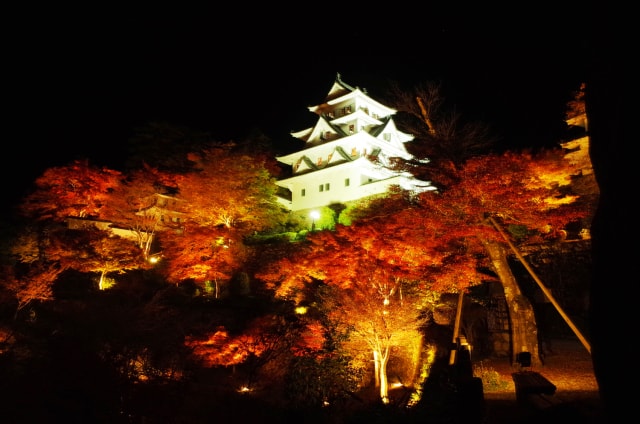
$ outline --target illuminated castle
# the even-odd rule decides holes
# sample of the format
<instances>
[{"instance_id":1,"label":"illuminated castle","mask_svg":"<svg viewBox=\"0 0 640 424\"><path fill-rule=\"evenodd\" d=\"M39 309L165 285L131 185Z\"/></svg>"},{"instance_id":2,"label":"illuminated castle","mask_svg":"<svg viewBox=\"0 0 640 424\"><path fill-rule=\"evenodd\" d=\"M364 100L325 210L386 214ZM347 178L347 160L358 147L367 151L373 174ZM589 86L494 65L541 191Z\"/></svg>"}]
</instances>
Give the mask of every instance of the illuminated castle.
<instances>
[{"instance_id":1,"label":"illuminated castle","mask_svg":"<svg viewBox=\"0 0 640 424\"><path fill-rule=\"evenodd\" d=\"M302 131L292 132L292 136L304 142L304 149L287 155L276 157L279 162L291 167L291 175L277 182L283 191L278 200L290 211L310 210L333 204L344 204L375 195L384 194L393 185L416 192L437 189L428 182L418 180L396 164L413 158L404 147L406 142L413 140L413 136L402 132L397 129L392 117L397 111L372 99L365 90L345 84L338 74L323 103L308 108L318 116L315 125Z\"/></svg>"}]
</instances>

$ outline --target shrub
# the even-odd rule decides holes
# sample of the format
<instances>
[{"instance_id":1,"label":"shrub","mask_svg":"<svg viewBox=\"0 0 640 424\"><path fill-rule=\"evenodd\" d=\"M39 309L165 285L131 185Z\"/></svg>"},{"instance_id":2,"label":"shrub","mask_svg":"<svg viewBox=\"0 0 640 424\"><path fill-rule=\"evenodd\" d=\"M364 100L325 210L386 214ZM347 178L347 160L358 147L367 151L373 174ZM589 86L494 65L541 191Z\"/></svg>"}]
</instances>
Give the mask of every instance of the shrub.
<instances>
[{"instance_id":1,"label":"shrub","mask_svg":"<svg viewBox=\"0 0 640 424\"><path fill-rule=\"evenodd\" d=\"M508 387L508 382L502 379L501 375L491 367L485 365L483 361L481 361L474 365L473 370L474 376L481 378L483 387L484 392L503 390Z\"/></svg>"}]
</instances>

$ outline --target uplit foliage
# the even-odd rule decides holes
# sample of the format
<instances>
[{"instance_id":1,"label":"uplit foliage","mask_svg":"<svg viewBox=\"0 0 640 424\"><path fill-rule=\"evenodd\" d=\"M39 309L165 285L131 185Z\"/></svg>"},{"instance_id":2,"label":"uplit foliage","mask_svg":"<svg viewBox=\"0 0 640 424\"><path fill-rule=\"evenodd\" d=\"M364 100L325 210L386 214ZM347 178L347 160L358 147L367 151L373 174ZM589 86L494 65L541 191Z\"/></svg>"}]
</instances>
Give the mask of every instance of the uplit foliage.
<instances>
[{"instance_id":1,"label":"uplit foliage","mask_svg":"<svg viewBox=\"0 0 640 424\"><path fill-rule=\"evenodd\" d=\"M136 243L146 257L149 253L154 236L161 227L163 215L168 215L174 211L169 209L158 201L159 197L177 190L175 179L176 175L166 171L162 171L148 166L143 166L138 169L129 172L118 189L113 192L108 205L102 212L101 218L114 222L136 235Z\"/></svg>"},{"instance_id":2,"label":"uplit foliage","mask_svg":"<svg viewBox=\"0 0 640 424\"><path fill-rule=\"evenodd\" d=\"M202 365L207 367L236 365L241 363L246 360L250 352L240 348L249 337L243 335L236 339L229 335L228 331L224 328L220 328L208 335L208 338L203 340L191 337L187 337L185 341L185 345L192 349L192 353L198 358Z\"/></svg>"},{"instance_id":3,"label":"uplit foliage","mask_svg":"<svg viewBox=\"0 0 640 424\"><path fill-rule=\"evenodd\" d=\"M246 232L259 231L271 227L284 217L277 203L275 195L277 188L275 180L259 160L245 153L236 151L233 144L209 148L199 154L193 154L189 157L195 164L195 171L183 175L179 182L180 195L186 202L186 211L191 221L200 226L210 226L241 227Z\"/></svg>"},{"instance_id":4,"label":"uplit foliage","mask_svg":"<svg viewBox=\"0 0 640 424\"><path fill-rule=\"evenodd\" d=\"M21 312L37 302L52 302L54 285L64 271L75 270L104 277L151 266L143 260L153 241L161 248L162 262L150 273L131 273L133 285L119 285L92 298L91 309L80 303L66 316L92 338L79 352L96 352L127 381L181 379L188 359L204 367L233 367L249 386L261 379L285 389L287 400L296 407L318 407L339 402L371 380L379 385L381 401L388 402L387 364L406 373L405 385L422 383L431 361L419 361L436 353L419 350L432 342L423 330L442 294L465 292L472 286L504 274L485 275L484 269L508 269L504 249L497 254L490 248L504 242L488 218L517 231L517 243L534 243L558 240L564 227L584 216L584 209L576 208L570 185L574 171L556 151L476 155L488 147L485 126L457 126L459 117L439 115L440 99L432 87L404 98L422 136L415 150L434 160L422 169L419 161L410 164L415 172L432 176L440 191L413 196L398 189L385 198L377 198L347 210L336 204L325 217L340 217L346 225L321 225L305 239L280 237L281 243L259 244L255 232L269 232L285 221L275 198L272 163L249 149L251 145L210 145L179 130L160 140L160 151L150 137L139 147L135 170L126 174L92 167L85 160L45 171L22 206L23 215L38 223L22 232L10 252L15 265L3 270L0 282ZM138 234L136 241L119 238L91 226L82 231L60 225L66 217L100 217ZM215 283L215 294L230 293L228 299L199 298L186 288L186 281L202 288ZM266 311L271 298L284 299L285 308ZM157 203L158 195L177 201L173 208ZM295 306L308 315L293 314ZM180 219L164 219L174 212ZM258 292L265 298L247 295ZM234 291L230 282L239 282Z\"/></svg>"},{"instance_id":5,"label":"uplit foliage","mask_svg":"<svg viewBox=\"0 0 640 424\"><path fill-rule=\"evenodd\" d=\"M104 277L111 273L122 274L128 270L144 268L148 266L141 256L140 251L132 241L113 236L108 232L95 229L88 231L70 230L61 225L49 225L45 231L32 227L26 227L11 250L16 262L11 272L6 274L4 286L14 294L18 302L17 311L22 309L33 301L46 301L53 300L53 287L58 277L65 271L71 269L81 272L98 273L98 287L103 288Z\"/></svg>"},{"instance_id":6,"label":"uplit foliage","mask_svg":"<svg viewBox=\"0 0 640 424\"><path fill-rule=\"evenodd\" d=\"M308 236L310 244L304 249L273 264L258 275L280 296L298 301L308 299L318 280L334 288L332 299L336 306L325 309L338 321L358 317L358 309L366 310L365 304L377 298L373 290L379 290L378 297L386 290L388 294L401 287L406 290L410 287L422 292L417 304L428 309L428 300L438 299L426 293L455 293L494 277L487 275L483 270L490 268L496 258L488 254L487 243L501 243L501 236L485 219L490 216L509 224L524 226L535 239L554 238L568 223L580 218L585 212L570 205L574 197L561 190L570 181L571 169L564 166L561 153L551 151L536 155L509 153L473 158L461 165L455 184L438 194L428 193L409 200L400 192L387 198L373 201L357 223L349 227L338 226L334 232L318 232ZM348 291L364 283L369 291L352 301L356 306L348 308L345 301L355 299L358 292ZM374 317L375 302L371 310L365 316ZM347 311L339 320L336 315L340 310ZM404 313L393 315L407 318L411 316Z\"/></svg>"},{"instance_id":7,"label":"uplit foliage","mask_svg":"<svg viewBox=\"0 0 640 424\"><path fill-rule=\"evenodd\" d=\"M110 274L116 273L121 274L134 269L143 269L151 266L144 258L135 243L117 236L111 236L107 233L103 232L85 232L83 237L79 238L86 243L82 246L78 246L81 250L82 254L81 259L69 266L81 272L89 272L98 274L98 288L102 290L106 288L105 283L105 277ZM80 251L77 247L75 252Z\"/></svg>"},{"instance_id":8,"label":"uplit foliage","mask_svg":"<svg viewBox=\"0 0 640 424\"><path fill-rule=\"evenodd\" d=\"M37 227L29 225L21 229L14 242L10 247L11 256L21 263L27 264L32 263L40 259L43 252L42 251L40 243L40 233Z\"/></svg>"},{"instance_id":9,"label":"uplit foliage","mask_svg":"<svg viewBox=\"0 0 640 424\"><path fill-rule=\"evenodd\" d=\"M25 308L35 302L43 302L53 300L53 285L58 276L65 270L56 263L34 263L27 266L22 270L18 271L15 267L5 266L3 270L0 282L4 289L14 294L17 303L16 310L16 315Z\"/></svg>"},{"instance_id":10,"label":"uplit foliage","mask_svg":"<svg viewBox=\"0 0 640 424\"><path fill-rule=\"evenodd\" d=\"M274 194L277 187L260 158L248 155L233 144L212 146L190 156L193 169L176 177L181 216L179 232L163 232L159 238L165 260L164 270L169 281L177 284L188 280L202 286L213 282L217 287L228 282L231 277L240 271L251 253L251 248L244 243L244 239L255 232L276 226L283 221L284 214L277 204Z\"/></svg>"},{"instance_id":11,"label":"uplit foliage","mask_svg":"<svg viewBox=\"0 0 640 424\"><path fill-rule=\"evenodd\" d=\"M207 281L215 281L220 280L226 283L241 266L244 260L246 247L242 244L242 240L237 240L237 232L223 227L194 226L189 226L185 233L175 234L171 232L163 234L161 240L163 248L163 253L166 258L163 270L169 282L178 284L184 281L190 280L201 286Z\"/></svg>"},{"instance_id":12,"label":"uplit foliage","mask_svg":"<svg viewBox=\"0 0 640 424\"><path fill-rule=\"evenodd\" d=\"M236 365L244 362L251 356L260 357L266 354L277 345L282 335L278 336L278 329L282 329L282 323L277 316L264 316L256 319L240 334L230 334L223 326L210 334L206 340L187 337L185 344L193 349L193 354L201 359L204 366L223 366Z\"/></svg>"},{"instance_id":13,"label":"uplit foliage","mask_svg":"<svg viewBox=\"0 0 640 424\"><path fill-rule=\"evenodd\" d=\"M516 346L528 346L537 364L537 330L534 313L530 302L522 295L508 263L503 238L498 226L515 226L527 230L518 232L518 243L539 243L563 239L566 225L580 220L590 212L574 202L575 198L569 189L570 177L575 172L563 159L563 153L557 149L532 154L525 152L517 153L509 152L472 158L461 165L453 183L439 194L428 196L422 195L414 201L430 219L446 231L438 234L449 240L443 246L456 266L442 268L450 278L458 280L461 276L471 282L476 260L483 268L492 270L503 286L511 320L512 343ZM466 269L467 275L457 272ZM463 249L451 249L456 246Z\"/></svg>"},{"instance_id":14,"label":"uplit foliage","mask_svg":"<svg viewBox=\"0 0 640 424\"><path fill-rule=\"evenodd\" d=\"M294 347L299 337L299 326L294 322L288 321L276 314L266 314L249 321L245 328L234 333L223 327L218 328L204 336L188 336L185 340L185 345L192 349L192 353L197 362L206 367L227 366L242 364L244 384L247 388L253 386L261 372L269 373L272 381L282 379L287 370L281 366L293 357Z\"/></svg>"},{"instance_id":15,"label":"uplit foliage","mask_svg":"<svg viewBox=\"0 0 640 424\"><path fill-rule=\"evenodd\" d=\"M419 350L422 338L421 329L426 322L428 315L421 311L420 300L418 293L404 292L400 284L388 284L378 276L360 279L346 289L333 286L327 287L321 291L322 306L330 320L336 324L336 331L344 333L347 337L340 347L356 360L351 365L373 361L375 385L379 388L381 401L387 404L389 386L387 372L387 367L392 355L414 358L412 350L417 342ZM408 378L414 375L415 370L409 370ZM414 368L420 366L416 362L412 364Z\"/></svg>"},{"instance_id":16,"label":"uplit foliage","mask_svg":"<svg viewBox=\"0 0 640 424\"><path fill-rule=\"evenodd\" d=\"M561 150L546 150L536 154L508 152L500 155L491 155L474 158L466 162L461 172L460 181L438 199L438 208L456 208L463 211L465 219L468 224L480 223L488 215L500 218L503 224L524 225L546 237L553 237L569 223L578 220L588 212L572 206L575 198L567 189L574 171L563 159ZM428 205L435 207L436 200L424 196L420 199Z\"/></svg>"},{"instance_id":17,"label":"uplit foliage","mask_svg":"<svg viewBox=\"0 0 640 424\"><path fill-rule=\"evenodd\" d=\"M427 301L429 297L422 295L430 290L419 279L431 262L428 255L420 255L405 246L393 246L393 240L384 240L374 226L364 225L348 227L338 226L335 232L319 232L309 236L310 243L291 258L286 258L270 267L266 272L257 275L273 284L277 295L299 301L317 301L319 309L333 322L335 331L348 335L348 341L342 344L348 355L357 360L366 362L372 360L376 366L374 374L379 385L382 402L388 401L388 390L386 367L393 347L406 348L412 340L420 339L420 328L424 323L430 306ZM278 275L273 269L281 269Z\"/></svg>"},{"instance_id":18,"label":"uplit foliage","mask_svg":"<svg viewBox=\"0 0 640 424\"><path fill-rule=\"evenodd\" d=\"M95 217L100 216L102 210L109 202L112 191L118 187L122 176L120 172L104 168L98 168L89 164L88 160L74 162L67 166L48 168L35 182L35 190L24 199L20 209L21 214L33 220L42 221L51 220L61 222L69 216L78 217Z\"/></svg>"}]
</instances>

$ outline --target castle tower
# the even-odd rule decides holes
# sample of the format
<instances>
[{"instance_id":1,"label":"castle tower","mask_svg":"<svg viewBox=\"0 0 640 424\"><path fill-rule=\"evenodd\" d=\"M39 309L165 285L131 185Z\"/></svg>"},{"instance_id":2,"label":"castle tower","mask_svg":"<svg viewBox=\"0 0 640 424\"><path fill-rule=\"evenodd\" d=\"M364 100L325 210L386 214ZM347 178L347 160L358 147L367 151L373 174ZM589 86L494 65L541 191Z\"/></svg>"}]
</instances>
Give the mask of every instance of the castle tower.
<instances>
[{"instance_id":1,"label":"castle tower","mask_svg":"<svg viewBox=\"0 0 640 424\"><path fill-rule=\"evenodd\" d=\"M314 126L290 134L304 142L304 149L277 158L278 161L291 167L291 176L277 181L284 194L278 199L289 210L296 211L323 207L332 204L343 204L387 192L392 185L416 192L437 189L428 182L415 179L412 175L396 166L397 162L413 159L404 146L406 142L413 140L413 136L402 132L397 129L392 117L397 111L372 99L365 90L351 86L342 81L338 73L323 103L308 108L318 116Z\"/></svg>"}]
</instances>

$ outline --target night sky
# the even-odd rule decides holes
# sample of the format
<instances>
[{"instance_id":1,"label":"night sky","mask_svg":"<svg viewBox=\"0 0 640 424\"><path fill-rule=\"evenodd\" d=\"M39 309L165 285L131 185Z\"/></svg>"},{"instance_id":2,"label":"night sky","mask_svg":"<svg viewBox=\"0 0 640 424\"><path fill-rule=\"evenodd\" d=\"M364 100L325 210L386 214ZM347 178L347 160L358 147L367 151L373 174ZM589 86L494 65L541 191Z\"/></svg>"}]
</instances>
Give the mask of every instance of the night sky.
<instances>
[{"instance_id":1,"label":"night sky","mask_svg":"<svg viewBox=\"0 0 640 424\"><path fill-rule=\"evenodd\" d=\"M108 9L103 10L53 9L18 13L10 19L17 26L7 51L8 127L11 141L5 143L3 177L15 183L17 193L49 166L65 164L76 158L87 157L97 164L117 165L135 128L155 120L209 132L218 141L240 139L254 130L260 130L280 146L293 141L288 133L310 127L315 121L306 107L322 101L338 72L348 84L367 89L374 98L385 95L390 81L409 88L425 81L443 82L444 95L464 117L486 121L505 144L522 147L551 144L559 134L566 102L584 79L586 41L581 34L581 19L585 19L579 8L536 5L536 10L516 11L487 7L461 13L457 4L431 5L425 1L420 10L390 11L392 4L376 9L332 10L329 3L304 6L309 10L257 8L238 3L222 9L211 7L190 11L155 8L151 11Z\"/></svg>"}]
</instances>

